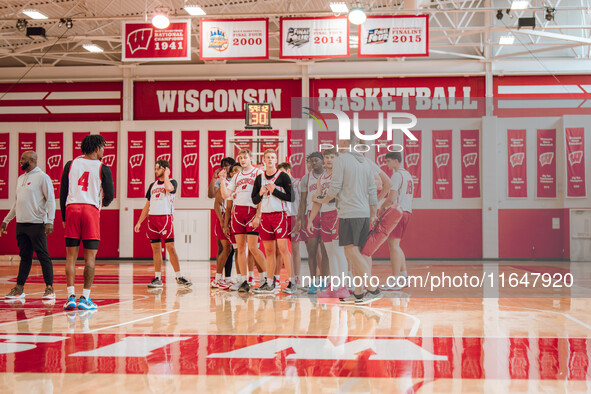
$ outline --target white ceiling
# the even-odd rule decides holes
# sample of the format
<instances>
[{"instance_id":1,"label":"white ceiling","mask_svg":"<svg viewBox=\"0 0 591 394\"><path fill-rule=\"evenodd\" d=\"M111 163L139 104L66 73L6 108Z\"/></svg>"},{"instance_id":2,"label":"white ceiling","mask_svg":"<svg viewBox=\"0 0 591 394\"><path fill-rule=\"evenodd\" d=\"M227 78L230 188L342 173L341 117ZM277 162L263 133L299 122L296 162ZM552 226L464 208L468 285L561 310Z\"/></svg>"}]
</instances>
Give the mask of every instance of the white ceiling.
<instances>
[{"instance_id":1,"label":"white ceiling","mask_svg":"<svg viewBox=\"0 0 591 394\"><path fill-rule=\"evenodd\" d=\"M219 18L268 17L270 33L270 62L287 61L279 59L278 22L281 16L332 16L327 0L78 0L1 0L0 5L0 67L40 66L121 65L121 28L123 20L143 21L149 19L154 8L167 7L171 14L184 18L190 17L183 9L184 4L198 4L207 12L207 17ZM394 60L407 62L449 59L491 62L507 59L590 59L591 27L591 0L531 0L531 8L526 11L511 12L500 20L496 19L497 9L509 9L511 2L507 0L366 0L361 2L371 15L397 14L406 9L410 13L422 11L430 16L430 58L399 58ZM46 30L46 40L39 38L32 40L16 28L17 19L26 19L29 26L43 26ZM198 55L198 17L192 17L193 46L191 63L200 63ZM519 16L536 16L536 30L516 30ZM20 12L25 9L35 9L47 15L49 20L32 20ZM88 42L96 43L106 50L102 54L92 54L83 49L81 45ZM516 39L513 45L498 45L499 36L513 33ZM544 17L546 7L556 8L555 21L546 21ZM59 25L59 18L70 18L74 21L72 30ZM352 51L351 59L334 61L364 61L355 57L356 51ZM351 8L358 2L346 1ZM357 29L352 29L353 37Z\"/></svg>"}]
</instances>

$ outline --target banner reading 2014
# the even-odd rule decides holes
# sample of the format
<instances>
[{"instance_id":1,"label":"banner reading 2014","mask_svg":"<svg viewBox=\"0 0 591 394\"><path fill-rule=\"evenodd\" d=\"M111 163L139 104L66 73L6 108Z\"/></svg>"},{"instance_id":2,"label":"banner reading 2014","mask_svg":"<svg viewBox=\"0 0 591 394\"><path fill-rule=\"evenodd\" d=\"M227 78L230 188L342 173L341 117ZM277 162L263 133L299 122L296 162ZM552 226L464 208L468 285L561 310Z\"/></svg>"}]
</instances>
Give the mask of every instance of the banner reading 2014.
<instances>
[{"instance_id":1,"label":"banner reading 2014","mask_svg":"<svg viewBox=\"0 0 591 394\"><path fill-rule=\"evenodd\" d=\"M350 56L349 43L349 22L347 17L320 17L318 18L281 18L280 27L280 58L337 58Z\"/></svg>"},{"instance_id":2,"label":"banner reading 2014","mask_svg":"<svg viewBox=\"0 0 591 394\"><path fill-rule=\"evenodd\" d=\"M201 39L200 50L200 60L226 60L249 59L268 59L268 19L212 20L208 20L200 19L200 35Z\"/></svg>"},{"instance_id":3,"label":"banner reading 2014","mask_svg":"<svg viewBox=\"0 0 591 394\"><path fill-rule=\"evenodd\" d=\"M429 56L428 45L428 15L422 15L420 16L396 16L384 17L380 16L372 17L368 17L365 23L359 25L358 30L359 43L358 48L358 57L364 57Z\"/></svg>"}]
</instances>

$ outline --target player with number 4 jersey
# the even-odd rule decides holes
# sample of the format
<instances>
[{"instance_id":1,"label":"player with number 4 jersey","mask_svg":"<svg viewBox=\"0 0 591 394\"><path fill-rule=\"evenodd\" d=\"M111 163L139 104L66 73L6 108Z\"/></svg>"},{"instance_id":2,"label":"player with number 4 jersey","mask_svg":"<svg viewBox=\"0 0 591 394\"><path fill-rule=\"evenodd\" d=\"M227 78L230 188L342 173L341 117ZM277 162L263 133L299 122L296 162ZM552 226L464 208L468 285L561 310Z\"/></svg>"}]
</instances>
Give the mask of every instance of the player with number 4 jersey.
<instances>
[{"instance_id":1,"label":"player with number 4 jersey","mask_svg":"<svg viewBox=\"0 0 591 394\"><path fill-rule=\"evenodd\" d=\"M105 144L104 138L97 134L85 136L81 144L82 155L67 163L64 168L61 180L60 193L60 204L65 230L65 240L67 252L66 261L66 273L68 300L64 306L66 310L80 309L85 310L98 308L90 298L90 292L93 282L95 261L100 239L100 209L109 205L114 198L114 187L112 175L109 167L102 164ZM85 261L83 294L77 304L75 293L75 265L81 241L85 250L84 257Z\"/></svg>"}]
</instances>

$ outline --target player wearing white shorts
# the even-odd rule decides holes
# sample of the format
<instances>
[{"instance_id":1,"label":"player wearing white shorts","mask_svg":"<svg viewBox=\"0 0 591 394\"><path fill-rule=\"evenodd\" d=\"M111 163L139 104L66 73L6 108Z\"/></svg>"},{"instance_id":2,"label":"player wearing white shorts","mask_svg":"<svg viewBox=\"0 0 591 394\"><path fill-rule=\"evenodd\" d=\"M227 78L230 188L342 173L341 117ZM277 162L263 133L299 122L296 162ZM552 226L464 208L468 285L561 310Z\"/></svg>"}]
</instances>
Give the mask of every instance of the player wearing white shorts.
<instances>
[{"instance_id":1,"label":"player wearing white shorts","mask_svg":"<svg viewBox=\"0 0 591 394\"><path fill-rule=\"evenodd\" d=\"M261 267L265 266L265 257L261 250L257 247L259 234L257 230L252 227L252 222L256 215L257 207L252 201L251 194L255 178L263 171L252 166L252 153L249 149L244 149L239 152L238 159L242 167L242 171L235 175L227 185L221 181L220 188L222 198L226 199L232 195L233 201L233 206L231 224L231 229L236 238L238 249L238 264L240 271L246 275L247 271L247 248ZM250 288L247 276L243 279L239 275L239 282L242 282L238 291L245 292L249 292ZM222 170L219 175L221 180L226 179L226 171Z\"/></svg>"},{"instance_id":2,"label":"player wearing white shorts","mask_svg":"<svg viewBox=\"0 0 591 394\"><path fill-rule=\"evenodd\" d=\"M269 149L264 152L263 158L265 165L265 171L256 177L251 196L254 203L259 207L252 227L259 229L259 233L265 249L266 259L266 269L271 274L276 273L275 264L281 265L282 260L288 273L289 283L284 292L292 295L295 291L295 285L292 280L291 273L291 256L289 250L290 228L288 216L288 203L293 200L293 195L291 179L285 172L277 170L276 166L277 160L277 154L275 150ZM263 283L255 292L260 293L273 293L280 289L279 275L277 273L271 283ZM276 262L276 249L278 249L282 259Z\"/></svg>"},{"instance_id":3,"label":"player wearing white shorts","mask_svg":"<svg viewBox=\"0 0 591 394\"><path fill-rule=\"evenodd\" d=\"M163 240L172 266L175 272L176 281L179 286L189 287L193 284L182 276L178 257L174 244L174 228L173 224L174 202L177 189L177 184L176 180L170 178L170 163L166 160L158 160L155 164L155 175L157 180L150 185L146 194L146 202L141 214L134 228L135 232L139 233L143 221L148 218L147 236L150 241L153 253L153 258L155 273L154 279L148 284L148 288L163 288L161 276L162 258L161 243Z\"/></svg>"}]
</instances>

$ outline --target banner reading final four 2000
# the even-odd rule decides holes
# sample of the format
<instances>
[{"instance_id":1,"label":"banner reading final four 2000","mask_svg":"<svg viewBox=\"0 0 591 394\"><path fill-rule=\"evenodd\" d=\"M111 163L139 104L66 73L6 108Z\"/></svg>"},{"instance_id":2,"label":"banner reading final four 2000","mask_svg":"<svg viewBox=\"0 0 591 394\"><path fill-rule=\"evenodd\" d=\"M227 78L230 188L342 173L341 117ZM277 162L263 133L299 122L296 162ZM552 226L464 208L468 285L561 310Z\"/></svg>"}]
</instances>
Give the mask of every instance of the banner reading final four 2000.
<instances>
[{"instance_id":1,"label":"banner reading final four 2000","mask_svg":"<svg viewBox=\"0 0 591 394\"><path fill-rule=\"evenodd\" d=\"M281 18L280 27L280 58L331 58L350 57L349 42L349 22L347 17L320 17L318 18Z\"/></svg>"},{"instance_id":2,"label":"banner reading final four 2000","mask_svg":"<svg viewBox=\"0 0 591 394\"><path fill-rule=\"evenodd\" d=\"M414 16L368 17L365 23L359 25L358 30L359 43L358 50L358 57L381 57L412 56L428 56L428 15L422 15L420 16Z\"/></svg>"},{"instance_id":3,"label":"banner reading final four 2000","mask_svg":"<svg viewBox=\"0 0 591 394\"><path fill-rule=\"evenodd\" d=\"M200 22L200 60L225 60L248 59L268 59L268 19L212 20L206 20L202 19Z\"/></svg>"}]
</instances>

